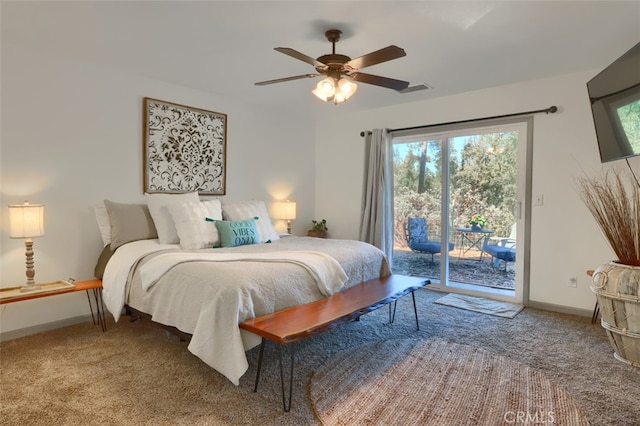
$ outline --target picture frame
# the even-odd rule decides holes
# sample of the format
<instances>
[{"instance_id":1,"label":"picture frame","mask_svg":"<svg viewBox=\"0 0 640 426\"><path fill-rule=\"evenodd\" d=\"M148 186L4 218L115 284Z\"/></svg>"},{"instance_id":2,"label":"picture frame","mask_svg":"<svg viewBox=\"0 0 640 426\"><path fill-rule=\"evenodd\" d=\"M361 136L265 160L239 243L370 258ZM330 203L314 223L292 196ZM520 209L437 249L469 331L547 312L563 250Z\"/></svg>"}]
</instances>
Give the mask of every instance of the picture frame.
<instances>
[{"instance_id":1,"label":"picture frame","mask_svg":"<svg viewBox=\"0 0 640 426\"><path fill-rule=\"evenodd\" d=\"M226 142L227 118L226 114L145 97L143 101L143 163L143 193L174 193L197 192L201 195L226 195Z\"/></svg>"}]
</instances>

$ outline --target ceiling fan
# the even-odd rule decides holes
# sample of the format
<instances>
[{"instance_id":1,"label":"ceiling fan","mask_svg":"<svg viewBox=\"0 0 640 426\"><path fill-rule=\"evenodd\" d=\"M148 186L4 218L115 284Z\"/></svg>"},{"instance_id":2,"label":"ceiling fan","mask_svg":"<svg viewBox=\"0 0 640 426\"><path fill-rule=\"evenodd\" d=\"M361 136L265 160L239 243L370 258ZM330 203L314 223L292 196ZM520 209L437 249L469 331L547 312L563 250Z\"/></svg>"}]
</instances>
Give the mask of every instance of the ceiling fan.
<instances>
[{"instance_id":1,"label":"ceiling fan","mask_svg":"<svg viewBox=\"0 0 640 426\"><path fill-rule=\"evenodd\" d=\"M284 47L276 47L275 50L314 66L317 72L258 82L254 84L260 86L289 81L326 75L326 78L319 82L316 89L311 92L324 101L343 102L356 92L357 86L354 82L360 82L400 91L405 90L410 82L359 72L360 69L402 57L407 55L404 49L392 45L353 59L346 55L336 54L335 49L336 42L339 41L342 31L335 29L331 29L325 32L325 36L332 45L332 53L321 56L315 59L293 49Z\"/></svg>"}]
</instances>

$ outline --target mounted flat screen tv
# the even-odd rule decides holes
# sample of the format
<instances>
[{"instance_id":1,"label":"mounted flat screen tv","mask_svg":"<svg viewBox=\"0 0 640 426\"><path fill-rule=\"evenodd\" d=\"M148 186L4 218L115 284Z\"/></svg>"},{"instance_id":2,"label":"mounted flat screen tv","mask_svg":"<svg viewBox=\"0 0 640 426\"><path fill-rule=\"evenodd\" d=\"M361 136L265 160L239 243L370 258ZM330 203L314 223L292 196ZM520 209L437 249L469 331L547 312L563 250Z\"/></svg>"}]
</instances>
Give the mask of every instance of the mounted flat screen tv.
<instances>
[{"instance_id":1,"label":"mounted flat screen tv","mask_svg":"<svg viewBox=\"0 0 640 426\"><path fill-rule=\"evenodd\" d=\"M638 43L587 83L587 88L590 100L601 160L602 163L640 155L640 43Z\"/></svg>"}]
</instances>

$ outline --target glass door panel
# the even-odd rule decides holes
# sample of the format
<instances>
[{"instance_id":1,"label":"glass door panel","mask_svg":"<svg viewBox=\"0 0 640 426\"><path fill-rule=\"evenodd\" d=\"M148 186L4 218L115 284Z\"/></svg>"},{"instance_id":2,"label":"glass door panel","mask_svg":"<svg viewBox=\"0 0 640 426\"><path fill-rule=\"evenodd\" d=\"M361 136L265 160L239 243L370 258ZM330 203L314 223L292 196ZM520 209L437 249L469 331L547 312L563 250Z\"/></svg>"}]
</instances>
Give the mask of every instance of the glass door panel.
<instances>
[{"instance_id":1,"label":"glass door panel","mask_svg":"<svg viewBox=\"0 0 640 426\"><path fill-rule=\"evenodd\" d=\"M442 177L443 141L414 139L394 144L394 197L395 203L394 272L427 277L434 283L445 281L442 276L443 252L442 247L447 247L446 238L443 246L442 199L443 188Z\"/></svg>"},{"instance_id":2,"label":"glass door panel","mask_svg":"<svg viewBox=\"0 0 640 426\"><path fill-rule=\"evenodd\" d=\"M453 238L457 248L452 254L449 282L512 290L515 290L515 241L508 241L512 229L517 221L514 210L517 200L518 164L518 131L489 131L466 135L456 136L449 138L450 150L450 206ZM497 258L498 252L503 259Z\"/></svg>"},{"instance_id":3,"label":"glass door panel","mask_svg":"<svg viewBox=\"0 0 640 426\"><path fill-rule=\"evenodd\" d=\"M424 276L443 287L484 292L504 291L501 295L522 300L523 279L522 256L516 257L516 252L524 254L524 244L517 236L525 184L524 170L528 132L525 121L507 124L394 137L394 183L395 223L393 273Z\"/></svg>"}]
</instances>

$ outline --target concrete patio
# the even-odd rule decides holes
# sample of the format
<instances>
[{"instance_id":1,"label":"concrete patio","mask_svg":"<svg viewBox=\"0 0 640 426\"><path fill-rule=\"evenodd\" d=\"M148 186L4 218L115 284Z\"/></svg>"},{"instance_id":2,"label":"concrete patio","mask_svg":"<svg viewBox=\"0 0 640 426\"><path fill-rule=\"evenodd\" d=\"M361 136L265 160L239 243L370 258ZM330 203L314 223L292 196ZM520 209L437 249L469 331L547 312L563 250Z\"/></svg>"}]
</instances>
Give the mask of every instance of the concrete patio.
<instances>
[{"instance_id":1,"label":"concrete patio","mask_svg":"<svg viewBox=\"0 0 640 426\"><path fill-rule=\"evenodd\" d=\"M480 260L480 250L470 250L465 253L461 253L456 249L450 252L449 281L503 289L515 289L515 271L513 263L508 264L505 271L505 266L502 262L498 268L491 266L491 257L485 253ZM404 247L394 247L392 273L440 279L440 255L434 255L434 262L431 261L431 255L413 252Z\"/></svg>"}]
</instances>

